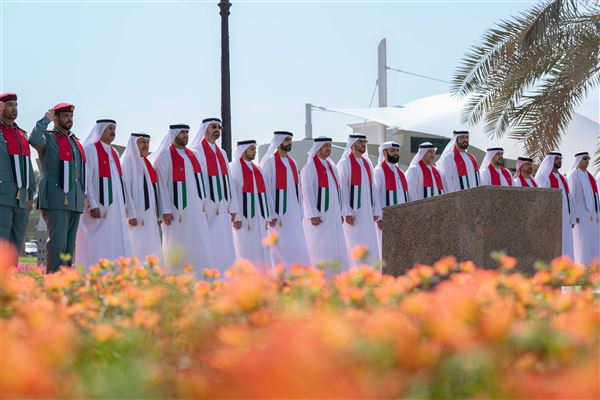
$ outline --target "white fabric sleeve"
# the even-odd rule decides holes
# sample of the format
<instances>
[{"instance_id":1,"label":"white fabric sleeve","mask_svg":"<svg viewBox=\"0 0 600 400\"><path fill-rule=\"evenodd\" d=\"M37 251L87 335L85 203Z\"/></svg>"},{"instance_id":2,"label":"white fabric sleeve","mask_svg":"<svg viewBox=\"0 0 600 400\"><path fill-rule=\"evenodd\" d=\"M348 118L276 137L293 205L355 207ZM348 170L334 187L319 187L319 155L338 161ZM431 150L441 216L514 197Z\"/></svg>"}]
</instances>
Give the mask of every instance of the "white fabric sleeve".
<instances>
[{"instance_id":1,"label":"white fabric sleeve","mask_svg":"<svg viewBox=\"0 0 600 400\"><path fill-rule=\"evenodd\" d=\"M585 209L583 188L580 183L579 179L577 177L577 171L568 178L568 183L570 190L571 198L571 213L574 218L582 218L582 211Z\"/></svg>"},{"instance_id":2,"label":"white fabric sleeve","mask_svg":"<svg viewBox=\"0 0 600 400\"><path fill-rule=\"evenodd\" d=\"M385 175L382 168L377 167L374 171L374 194L378 199L378 207L375 211L375 214L382 216L382 210L385 206L385 200L386 196L385 189Z\"/></svg>"},{"instance_id":3,"label":"white fabric sleeve","mask_svg":"<svg viewBox=\"0 0 600 400\"><path fill-rule=\"evenodd\" d=\"M316 201L317 195L315 190L317 185L315 181L316 175L314 171L313 163L309 160L302 170L300 176L302 184L303 203L304 213L307 219L321 216L319 210L318 212Z\"/></svg>"},{"instance_id":4,"label":"white fabric sleeve","mask_svg":"<svg viewBox=\"0 0 600 400\"><path fill-rule=\"evenodd\" d=\"M134 200L132 195L135 189L133 185L134 180L132 176L134 168L127 167L123 163L122 168L123 175L122 176L123 184L123 188L125 192L126 205L126 215L128 219L136 218L136 204Z\"/></svg>"},{"instance_id":5,"label":"white fabric sleeve","mask_svg":"<svg viewBox=\"0 0 600 400\"><path fill-rule=\"evenodd\" d=\"M513 186L516 187L522 187L521 183L519 178L518 177L513 179Z\"/></svg>"},{"instance_id":6,"label":"white fabric sleeve","mask_svg":"<svg viewBox=\"0 0 600 400\"><path fill-rule=\"evenodd\" d=\"M350 187L349 159L345 159L344 161L340 161L337 165L338 172L339 176L339 180L342 193L343 204L342 211L343 216L349 216L353 215L353 211L350 206L349 201L350 197L349 193Z\"/></svg>"},{"instance_id":7,"label":"white fabric sleeve","mask_svg":"<svg viewBox=\"0 0 600 400\"><path fill-rule=\"evenodd\" d=\"M172 167L169 155L167 154L159 157L155 162L154 166L157 173L160 204L160 208L159 212L162 217L165 214L172 214L172 205L173 203L171 198L172 194L172 188L170 184L172 184Z\"/></svg>"},{"instance_id":8,"label":"white fabric sleeve","mask_svg":"<svg viewBox=\"0 0 600 400\"><path fill-rule=\"evenodd\" d=\"M486 167L486 169L480 170L480 173L481 185L491 185L491 181L489 171Z\"/></svg>"},{"instance_id":9,"label":"white fabric sleeve","mask_svg":"<svg viewBox=\"0 0 600 400\"><path fill-rule=\"evenodd\" d=\"M266 191L266 195L268 203L270 213L269 217L271 220L279 217L275 212L275 204L273 196L274 196L275 188L274 169L273 158L269 158L263 166L259 168L262 172L265 183Z\"/></svg>"},{"instance_id":10,"label":"white fabric sleeve","mask_svg":"<svg viewBox=\"0 0 600 400\"><path fill-rule=\"evenodd\" d=\"M240 172L242 167L233 162L228 163L231 191L231 198L237 205L241 204L242 200L241 196L242 194L243 177ZM235 215L234 222L242 221L242 219L246 219L241 215L241 210L238 206L238 211L235 211ZM231 201L230 203L230 210L231 208Z\"/></svg>"},{"instance_id":11,"label":"white fabric sleeve","mask_svg":"<svg viewBox=\"0 0 600 400\"><path fill-rule=\"evenodd\" d=\"M455 170L455 165L453 156L446 155L439 161L440 165L440 172L442 176L444 184L445 193L455 192L459 190L460 186L456 181L455 178L457 178L457 173ZM446 153L449 154L454 154L452 153Z\"/></svg>"},{"instance_id":12,"label":"white fabric sleeve","mask_svg":"<svg viewBox=\"0 0 600 400\"><path fill-rule=\"evenodd\" d=\"M92 146L87 146L84 150L86 157L86 166L85 170L86 176L86 186L85 190L90 210L95 209L99 207L98 203L96 199L96 194L94 184L98 177L98 164L97 153L95 148L92 144Z\"/></svg>"},{"instance_id":13,"label":"white fabric sleeve","mask_svg":"<svg viewBox=\"0 0 600 400\"><path fill-rule=\"evenodd\" d=\"M409 189L409 194L412 201L422 199L422 191L423 185L422 178L420 172L417 167L409 167L406 173L407 182Z\"/></svg>"},{"instance_id":14,"label":"white fabric sleeve","mask_svg":"<svg viewBox=\"0 0 600 400\"><path fill-rule=\"evenodd\" d=\"M369 167L371 168L371 173L373 177L373 184L371 189L373 196L373 214L377 219L377 220L381 219L382 213L382 199L379 192L377 182L375 170L374 170L369 163ZM385 190L385 185L384 188Z\"/></svg>"}]
</instances>

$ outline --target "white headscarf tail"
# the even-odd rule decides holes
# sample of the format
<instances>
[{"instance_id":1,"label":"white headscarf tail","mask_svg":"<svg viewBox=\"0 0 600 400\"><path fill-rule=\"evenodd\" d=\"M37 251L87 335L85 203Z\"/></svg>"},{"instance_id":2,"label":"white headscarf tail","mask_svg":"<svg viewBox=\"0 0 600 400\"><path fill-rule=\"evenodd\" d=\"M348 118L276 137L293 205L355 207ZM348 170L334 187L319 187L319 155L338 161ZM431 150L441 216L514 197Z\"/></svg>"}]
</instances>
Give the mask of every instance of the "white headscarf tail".
<instances>
[{"instance_id":1,"label":"white headscarf tail","mask_svg":"<svg viewBox=\"0 0 600 400\"><path fill-rule=\"evenodd\" d=\"M266 153L262 157L259 164L262 169L268 160L274 157L274 154L278 148L283 142L288 137L292 138L293 136L282 134L274 134L268 149Z\"/></svg>"},{"instance_id":2,"label":"white headscarf tail","mask_svg":"<svg viewBox=\"0 0 600 400\"><path fill-rule=\"evenodd\" d=\"M555 158L557 154L547 154L540 165L535 176L536 181L543 179L547 179L552 171L554 166Z\"/></svg>"},{"instance_id":3,"label":"white headscarf tail","mask_svg":"<svg viewBox=\"0 0 600 400\"><path fill-rule=\"evenodd\" d=\"M319 136L314 140L310 150L307 153L308 156L307 161L309 163L314 156L321 148L325 143L332 143L332 139L324 136Z\"/></svg>"},{"instance_id":4,"label":"white headscarf tail","mask_svg":"<svg viewBox=\"0 0 600 400\"><path fill-rule=\"evenodd\" d=\"M104 131L109 125L114 125L116 128L116 124L111 122L102 122L100 123L96 123L88 136L85 140L83 144L84 148L90 144L94 144L99 141Z\"/></svg>"},{"instance_id":5,"label":"white headscarf tail","mask_svg":"<svg viewBox=\"0 0 600 400\"><path fill-rule=\"evenodd\" d=\"M433 146L433 144L429 142L423 142L419 147L419 149L417 153L413 158L410 163L409 167L417 165L422 159L429 150L433 149L435 154L436 152L437 154L437 148L435 147L420 147L423 146Z\"/></svg>"},{"instance_id":6,"label":"white headscarf tail","mask_svg":"<svg viewBox=\"0 0 600 400\"><path fill-rule=\"evenodd\" d=\"M480 171L487 170L494 156L499 152L503 152L505 150L498 148L492 148L487 151L482 162L480 167Z\"/></svg>"}]
</instances>

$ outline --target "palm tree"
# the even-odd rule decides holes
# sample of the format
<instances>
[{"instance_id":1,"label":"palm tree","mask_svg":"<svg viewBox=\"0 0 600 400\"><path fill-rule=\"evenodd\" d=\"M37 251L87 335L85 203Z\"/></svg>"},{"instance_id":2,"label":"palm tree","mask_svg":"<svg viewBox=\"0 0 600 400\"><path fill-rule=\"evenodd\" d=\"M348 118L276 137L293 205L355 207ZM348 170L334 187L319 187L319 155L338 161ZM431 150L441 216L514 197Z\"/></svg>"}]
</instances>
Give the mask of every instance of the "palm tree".
<instances>
[{"instance_id":1,"label":"palm tree","mask_svg":"<svg viewBox=\"0 0 600 400\"><path fill-rule=\"evenodd\" d=\"M492 137L501 137L507 134L522 143L530 156L539 160L549 151L557 149L561 138L572 117L573 111L600 82L600 8L597 1L553 0L546 1L519 15L502 21L484 33L481 43L470 48L455 73L451 91L459 97L467 99L462 115L463 122L472 125L483 119L488 134ZM596 143L596 154L600 155L600 143Z\"/></svg>"}]
</instances>

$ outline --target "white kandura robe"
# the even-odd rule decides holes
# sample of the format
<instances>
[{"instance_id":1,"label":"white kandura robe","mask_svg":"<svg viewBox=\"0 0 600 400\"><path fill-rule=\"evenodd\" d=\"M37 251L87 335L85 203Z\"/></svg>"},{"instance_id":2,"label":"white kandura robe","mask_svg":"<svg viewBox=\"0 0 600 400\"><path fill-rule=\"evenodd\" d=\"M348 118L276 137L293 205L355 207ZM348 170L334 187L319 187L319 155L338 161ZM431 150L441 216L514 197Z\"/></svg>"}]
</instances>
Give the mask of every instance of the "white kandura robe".
<instances>
[{"instance_id":1,"label":"white kandura robe","mask_svg":"<svg viewBox=\"0 0 600 400\"><path fill-rule=\"evenodd\" d=\"M238 214L238 207L237 198L233 184L227 189L232 191L230 200L226 200L224 195L220 201L218 199L216 186L214 189L216 202L210 199L209 179L206 158L203 147L199 147L197 151L198 157L206 183L206 192L207 198L205 199L206 213L209 231L211 239L219 243L218 248L212 253L213 263L212 268L216 268L223 272L234 264L237 257L234 245L232 229L232 222L230 214L234 213ZM225 151L213 144L208 144L215 154L216 159L216 151L220 151L224 158L228 169L228 159ZM217 178L221 180L221 186L223 184L221 167L217 159L218 174Z\"/></svg>"},{"instance_id":2,"label":"white kandura robe","mask_svg":"<svg viewBox=\"0 0 600 400\"><path fill-rule=\"evenodd\" d=\"M419 200L424 198L424 183L423 174L421 168L419 164L411 165L406 172L406 176L409 189L409 194L411 201ZM433 190L434 195L440 195L440 189L437 184L431 165L426 165L432 174ZM444 185L443 178L440 173L440 177L442 178L442 185Z\"/></svg>"},{"instance_id":3,"label":"white kandura robe","mask_svg":"<svg viewBox=\"0 0 600 400\"><path fill-rule=\"evenodd\" d=\"M517 177L513 179L513 186L516 187L522 187L521 181L519 177ZM524 178L528 185L530 185L527 187L534 188L536 187L533 184L533 176L532 176L528 178Z\"/></svg>"},{"instance_id":4,"label":"white kandura robe","mask_svg":"<svg viewBox=\"0 0 600 400\"><path fill-rule=\"evenodd\" d=\"M309 265L309 260L307 247L302 224L302 220L303 214L301 206L301 198L302 194L301 183L299 180L298 194L299 200L296 194L294 176L287 157L280 157L286 169L287 187L287 207L285 215L281 213L275 216L278 220L276 226L268 229L278 234L278 242L271 249L272 261L274 265L282 263L286 266L290 266L294 264ZM272 198L275 199L276 191L276 181L275 158L270 158L261 168L265 181L267 191Z\"/></svg>"},{"instance_id":5,"label":"white kandura robe","mask_svg":"<svg viewBox=\"0 0 600 400\"><path fill-rule=\"evenodd\" d=\"M357 158L361 171L361 196L360 201L361 207L353 210L350 204L351 176L351 162L349 156L340 160L337 166L340 179L340 186L342 190L343 206L343 216L354 216L354 225L350 225L344 222L343 227L349 253L357 246L364 245L368 248L369 253L366 261L356 260L350 257L351 266L357 266L363 263L373 266L381 261L374 222L375 218L380 216L375 211L381 208L378 204L378 198L373 191L372 198L371 195L372 189L369 184L369 178L368 173L363 162ZM366 162L371 171L371 176L375 175L370 162ZM381 265L379 267L381 271Z\"/></svg>"},{"instance_id":6,"label":"white kandura robe","mask_svg":"<svg viewBox=\"0 0 600 400\"><path fill-rule=\"evenodd\" d=\"M326 270L332 274L338 270L342 271L349 269L349 255L346 245L343 229L341 203L343 194L342 190L337 188L336 181L340 183L336 165L328 159L324 160L318 159L327 171L329 192L329 204L326 211L323 205L320 212L317 207L318 193L318 180L316 168L313 160L309 160L301 172L304 212L303 226L310 260L313 265L333 265L335 269ZM312 217L318 217L322 220L318 226L313 226L311 221ZM327 166L328 162L331 167L331 171ZM335 179L331 172L335 174Z\"/></svg>"},{"instance_id":7,"label":"white kandura robe","mask_svg":"<svg viewBox=\"0 0 600 400\"><path fill-rule=\"evenodd\" d=\"M107 151L111 174L113 203L109 205L107 200L105 206L100 203L98 156L95 144L90 144L83 149L86 155L86 196L88 203L83 212L76 236L75 265L85 265L86 269L103 259L114 260L120 257L132 257L131 244L127 227L129 218L135 218L135 213L129 193L125 187L125 201L117 167L110 145L102 143L103 149ZM89 211L99 207L101 214L101 218L92 218ZM105 198L108 199L108 193L105 193Z\"/></svg>"},{"instance_id":8,"label":"white kandura robe","mask_svg":"<svg viewBox=\"0 0 600 400\"><path fill-rule=\"evenodd\" d=\"M558 181L559 187L562 193L562 254L574 260L573 233L572 226L575 222L574 212L573 207L574 207L573 200L571 193L567 194L564 188L558 173L550 172L553 173ZM550 188L550 182L549 177L541 177L536 180L539 188ZM571 212L569 212L569 203L567 199L570 199Z\"/></svg>"},{"instance_id":9,"label":"white kandura robe","mask_svg":"<svg viewBox=\"0 0 600 400\"><path fill-rule=\"evenodd\" d=\"M158 174L161 216L172 213L173 219L170 225L162 224L163 236L163 251L166 268L170 273L181 273L185 264L191 264L198 277L202 276L203 268L213 268L212 253L213 248L218 252L217 241L210 238L206 214L204 210L204 200L200 199L198 195L192 164L184 150L178 148L177 152L183 158L185 166L185 175L187 191L187 207L183 209L176 208L174 203L172 165L170 151L163 152L153 164ZM214 248L209 243L215 244Z\"/></svg>"},{"instance_id":10,"label":"white kandura robe","mask_svg":"<svg viewBox=\"0 0 600 400\"><path fill-rule=\"evenodd\" d=\"M455 192L461 190L459 177L453 151L449 151L443 155L437 163L439 167L439 171L442 177L444 184L445 193ZM466 167L469 186L464 189L477 187L476 171L472 162L466 152L459 152L464 161Z\"/></svg>"},{"instance_id":11,"label":"white kandura robe","mask_svg":"<svg viewBox=\"0 0 600 400\"><path fill-rule=\"evenodd\" d=\"M589 266L594 259L600 259L600 214L596 211L592 189L587 173L577 168L569 177L569 184L572 194L574 214L579 220L573 229L574 259L577 262Z\"/></svg>"},{"instance_id":12,"label":"white kandura robe","mask_svg":"<svg viewBox=\"0 0 600 400\"><path fill-rule=\"evenodd\" d=\"M128 225L129 235L131 241L132 251L132 255L138 257L142 262L150 255L158 257L159 261L159 265L163 265L163 255L160 228L158 221L159 220L157 198L158 200L158 182L156 185L156 195L146 166L144 162L143 169L143 175L135 177L132 175L137 173L131 164L123 164L123 182L128 192L131 196L135 210L137 225L135 226ZM146 180L148 191L149 208L145 210L144 191L144 176Z\"/></svg>"},{"instance_id":13,"label":"white kandura robe","mask_svg":"<svg viewBox=\"0 0 600 400\"><path fill-rule=\"evenodd\" d=\"M374 170L374 194L379 199L376 203L381 209L375 210L375 214L383 216L382 210L386 205L386 189L385 174L380 164ZM402 182L396 168L397 164L392 164L384 160L393 172L396 185L396 194L397 204L391 204L389 206L406 203L402 183ZM379 255L382 259L382 230L376 225L375 229L377 236ZM410 195L408 195L408 201L410 201Z\"/></svg>"},{"instance_id":14,"label":"white kandura robe","mask_svg":"<svg viewBox=\"0 0 600 400\"><path fill-rule=\"evenodd\" d=\"M492 185L491 180L490 172L487 166L484 168L480 169L481 184L484 185ZM502 170L498 168L494 167L499 175L500 181L500 186L504 186L506 187L511 186L510 182L508 181L502 172Z\"/></svg>"},{"instance_id":15,"label":"white kandura robe","mask_svg":"<svg viewBox=\"0 0 600 400\"><path fill-rule=\"evenodd\" d=\"M263 244L263 240L268 234L267 225L268 221L263 218L260 211L258 196L257 180L254 177L254 218L251 218L251 207L248 212L250 218L246 218L242 213L243 199L243 175L241 162L245 162L249 169L253 170L251 161L238 161L229 163L231 174L231 185L235 187L235 191L240 212L236 216L236 221L241 221L242 226L239 230L233 229L233 238L234 244L238 257L250 261L259 269L267 269L272 266L271 253L270 248ZM265 211L268 220L272 219L274 210L271 199L267 190L266 197L269 214Z\"/></svg>"}]
</instances>

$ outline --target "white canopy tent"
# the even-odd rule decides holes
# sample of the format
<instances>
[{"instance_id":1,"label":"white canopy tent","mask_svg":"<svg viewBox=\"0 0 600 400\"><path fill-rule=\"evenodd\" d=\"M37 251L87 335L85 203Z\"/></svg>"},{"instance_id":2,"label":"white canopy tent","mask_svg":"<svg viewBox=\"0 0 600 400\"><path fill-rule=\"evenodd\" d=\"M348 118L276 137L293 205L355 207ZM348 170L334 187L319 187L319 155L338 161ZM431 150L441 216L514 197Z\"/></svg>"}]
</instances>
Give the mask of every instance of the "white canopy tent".
<instances>
[{"instance_id":1,"label":"white canopy tent","mask_svg":"<svg viewBox=\"0 0 600 400\"><path fill-rule=\"evenodd\" d=\"M447 93L415 100L407 103L400 107L366 108L332 108L318 107L325 110L349 115L380 123L390 128L427 133L450 138L453 130L466 129L471 132L470 144L483 150L492 146L504 147L506 157L514 159L524 154L523 146L515 140L506 136L499 139L489 137L485 131L484 124L480 122L476 126L468 127L461 123L460 117L465 100L459 100ZM600 136L600 124L580 114L574 114L573 118L561 140L561 145L557 150L563 152L563 172L574 161L574 154L581 151L595 152Z\"/></svg>"}]
</instances>

